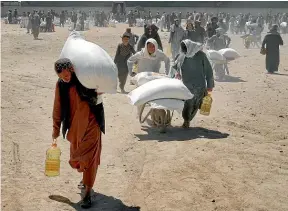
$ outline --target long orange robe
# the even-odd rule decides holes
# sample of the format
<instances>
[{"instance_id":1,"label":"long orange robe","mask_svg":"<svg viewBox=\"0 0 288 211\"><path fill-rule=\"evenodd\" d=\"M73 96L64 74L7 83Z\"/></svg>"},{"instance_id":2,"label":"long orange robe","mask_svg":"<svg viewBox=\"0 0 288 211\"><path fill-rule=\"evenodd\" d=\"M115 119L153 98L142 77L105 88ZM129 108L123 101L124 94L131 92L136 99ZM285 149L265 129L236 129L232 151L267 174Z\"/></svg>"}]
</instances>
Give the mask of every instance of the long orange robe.
<instances>
[{"instance_id":1,"label":"long orange robe","mask_svg":"<svg viewBox=\"0 0 288 211\"><path fill-rule=\"evenodd\" d=\"M81 100L76 90L76 86L72 86L69 90L70 106L70 127L67 134L67 139L70 143L70 157L69 164L79 172L83 172L83 184L89 187L93 187L96 177L97 170L100 163L101 147L102 149L101 140L101 131L93 113L90 110L89 106L87 102ZM59 136L60 132L61 122L61 105L59 87L57 81L55 92L54 106L53 113L53 135Z\"/></svg>"}]
</instances>

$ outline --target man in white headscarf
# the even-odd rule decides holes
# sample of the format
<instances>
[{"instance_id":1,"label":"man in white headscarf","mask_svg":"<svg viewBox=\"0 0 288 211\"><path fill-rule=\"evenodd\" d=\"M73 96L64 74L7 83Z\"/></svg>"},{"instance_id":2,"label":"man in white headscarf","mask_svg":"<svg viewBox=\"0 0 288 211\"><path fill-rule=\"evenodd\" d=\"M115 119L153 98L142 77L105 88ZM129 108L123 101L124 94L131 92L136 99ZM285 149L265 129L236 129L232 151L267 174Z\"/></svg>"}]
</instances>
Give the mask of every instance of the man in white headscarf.
<instances>
[{"instance_id":1,"label":"man in white headscarf","mask_svg":"<svg viewBox=\"0 0 288 211\"><path fill-rule=\"evenodd\" d=\"M186 101L182 114L184 121L182 128L189 128L191 121L195 116L202 103L202 99L207 95L207 92L211 92L214 87L214 82L213 71L210 63L206 55L202 50L203 49L202 44L194 42L188 39L181 41L181 50L180 54L176 58L175 63L171 69L170 74L169 72L170 77L174 77L182 80L185 85L190 91L194 95L193 98Z\"/></svg>"},{"instance_id":2,"label":"man in white headscarf","mask_svg":"<svg viewBox=\"0 0 288 211\"><path fill-rule=\"evenodd\" d=\"M162 60L165 64L165 73L168 74L170 67L170 59L162 51L158 49L158 45L156 40L151 38L146 41L145 46L142 50L138 52L129 58L127 61L128 68L130 75L135 75L135 73L132 73L133 65L137 63L138 65L138 73L143 72L155 72L159 73L159 72Z\"/></svg>"}]
</instances>

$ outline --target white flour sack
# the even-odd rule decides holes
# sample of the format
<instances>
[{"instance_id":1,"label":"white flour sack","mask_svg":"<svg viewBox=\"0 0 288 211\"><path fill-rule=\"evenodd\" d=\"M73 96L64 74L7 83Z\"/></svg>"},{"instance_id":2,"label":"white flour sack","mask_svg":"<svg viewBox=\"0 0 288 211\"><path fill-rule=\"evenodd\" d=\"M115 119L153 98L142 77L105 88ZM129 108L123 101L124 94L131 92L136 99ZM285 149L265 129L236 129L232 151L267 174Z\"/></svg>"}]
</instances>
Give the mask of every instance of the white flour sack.
<instances>
[{"instance_id":1,"label":"white flour sack","mask_svg":"<svg viewBox=\"0 0 288 211\"><path fill-rule=\"evenodd\" d=\"M218 51L212 50L207 50L207 54L206 52L208 58L213 61L226 61L225 57L220 53Z\"/></svg>"},{"instance_id":2,"label":"white flour sack","mask_svg":"<svg viewBox=\"0 0 288 211\"><path fill-rule=\"evenodd\" d=\"M91 89L97 89L98 92L111 93L117 93L117 82L118 72L117 68L112 59L107 52L97 45L93 43L84 40L84 39L79 32L73 31L69 36L64 46L60 55L60 58L66 58L70 59L74 67L76 75L79 80L84 87Z\"/></svg>"},{"instance_id":3,"label":"white flour sack","mask_svg":"<svg viewBox=\"0 0 288 211\"><path fill-rule=\"evenodd\" d=\"M193 98L193 95L186 87L181 80L168 78L163 78L161 79L156 79L148 82L137 88L129 93L128 96L132 105L138 106L154 100L163 99L174 99L185 100Z\"/></svg>"},{"instance_id":4,"label":"white flour sack","mask_svg":"<svg viewBox=\"0 0 288 211\"><path fill-rule=\"evenodd\" d=\"M182 111L184 107L184 100L174 99L158 99L160 100L156 100L149 102L151 108L158 109L175 110L179 112L183 112Z\"/></svg>"},{"instance_id":5,"label":"white flour sack","mask_svg":"<svg viewBox=\"0 0 288 211\"><path fill-rule=\"evenodd\" d=\"M283 28L286 28L287 26L287 22L283 22L279 25Z\"/></svg>"},{"instance_id":6,"label":"white flour sack","mask_svg":"<svg viewBox=\"0 0 288 211\"><path fill-rule=\"evenodd\" d=\"M167 78L169 77L163 74L152 72L142 72L140 73L139 73L131 79L136 86L140 86L150 81L157 79L163 78Z\"/></svg>"},{"instance_id":7,"label":"white flour sack","mask_svg":"<svg viewBox=\"0 0 288 211\"><path fill-rule=\"evenodd\" d=\"M227 48L219 50L219 53L223 55L227 60L234 60L240 57L240 54L238 52L231 48Z\"/></svg>"}]
</instances>

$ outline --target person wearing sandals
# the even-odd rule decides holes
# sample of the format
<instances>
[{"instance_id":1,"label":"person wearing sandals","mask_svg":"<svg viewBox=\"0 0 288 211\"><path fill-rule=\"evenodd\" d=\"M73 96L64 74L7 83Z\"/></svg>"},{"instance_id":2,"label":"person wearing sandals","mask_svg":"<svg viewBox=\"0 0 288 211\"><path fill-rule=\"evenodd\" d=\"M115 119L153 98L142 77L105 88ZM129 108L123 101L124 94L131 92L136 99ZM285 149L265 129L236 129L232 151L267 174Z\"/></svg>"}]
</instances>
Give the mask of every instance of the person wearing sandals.
<instances>
[{"instance_id":1,"label":"person wearing sandals","mask_svg":"<svg viewBox=\"0 0 288 211\"><path fill-rule=\"evenodd\" d=\"M97 93L95 89L88 89L81 85L74 72L73 65L69 59L64 58L56 61L54 68L59 78L56 84L55 93L53 112L53 129L52 138L57 139L60 134L60 128L62 124L62 130L63 138L66 138L70 143L70 158L69 163L72 168L83 174L83 178L78 187L85 189L85 194L81 204L81 208L89 208L92 206L91 191L95 181L98 167L100 163L100 158L102 145L101 137L102 133L105 133L105 126L104 109L101 98L101 93Z\"/></svg>"},{"instance_id":2,"label":"person wearing sandals","mask_svg":"<svg viewBox=\"0 0 288 211\"><path fill-rule=\"evenodd\" d=\"M206 55L202 50L203 47L201 43L194 42L188 39L181 41L181 52L176 57L175 63L170 70L169 77L181 79L184 84L190 91L194 95L192 99L186 100L183 108L182 115L184 122L182 126L184 128L190 128L190 123L195 116L202 103L202 99L207 95L207 92L211 92L214 87L214 83L213 70L208 59Z\"/></svg>"}]
</instances>

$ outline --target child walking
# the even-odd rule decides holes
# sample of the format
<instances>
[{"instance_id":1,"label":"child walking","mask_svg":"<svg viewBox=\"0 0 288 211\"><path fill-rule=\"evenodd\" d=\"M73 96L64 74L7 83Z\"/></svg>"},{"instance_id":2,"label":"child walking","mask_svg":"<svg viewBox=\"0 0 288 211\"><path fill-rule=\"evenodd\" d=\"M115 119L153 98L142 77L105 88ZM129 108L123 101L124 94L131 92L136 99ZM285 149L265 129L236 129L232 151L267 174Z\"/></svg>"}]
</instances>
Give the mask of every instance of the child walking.
<instances>
[{"instance_id":1,"label":"child walking","mask_svg":"<svg viewBox=\"0 0 288 211\"><path fill-rule=\"evenodd\" d=\"M119 86L122 93L125 93L125 89L124 89L126 82L128 74L127 60L128 60L131 55L136 53L132 45L129 44L130 35L126 32L125 32L122 37L122 43L118 45L114 61L118 69L118 72Z\"/></svg>"}]
</instances>

